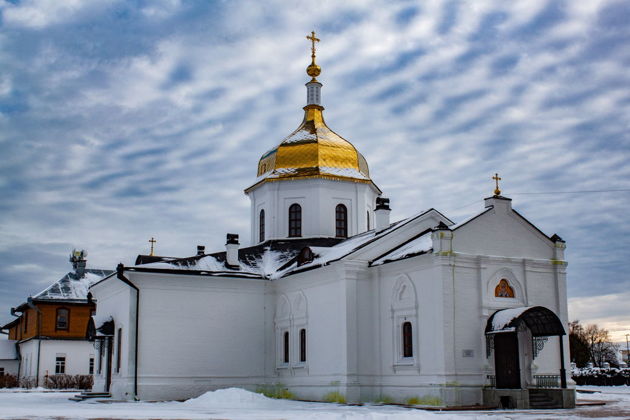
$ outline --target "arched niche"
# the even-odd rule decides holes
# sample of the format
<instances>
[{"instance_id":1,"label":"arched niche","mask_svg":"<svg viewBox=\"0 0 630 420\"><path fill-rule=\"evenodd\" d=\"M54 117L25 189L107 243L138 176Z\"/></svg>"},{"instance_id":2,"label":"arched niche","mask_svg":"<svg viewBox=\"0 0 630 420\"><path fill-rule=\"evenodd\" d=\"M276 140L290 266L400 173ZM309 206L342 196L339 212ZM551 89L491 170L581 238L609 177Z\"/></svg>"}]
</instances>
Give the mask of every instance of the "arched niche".
<instances>
[{"instance_id":1,"label":"arched niche","mask_svg":"<svg viewBox=\"0 0 630 420\"><path fill-rule=\"evenodd\" d=\"M307 318L308 308L307 301L306 297L303 292L298 292L293 299L292 314L294 318Z\"/></svg>"},{"instance_id":2,"label":"arched niche","mask_svg":"<svg viewBox=\"0 0 630 420\"><path fill-rule=\"evenodd\" d=\"M400 275L397 280L393 289L391 304L393 310L415 309L417 306L417 297L415 288L413 283L407 275Z\"/></svg>"},{"instance_id":3,"label":"arched niche","mask_svg":"<svg viewBox=\"0 0 630 420\"><path fill-rule=\"evenodd\" d=\"M291 306L290 302L288 298L285 294L282 294L277 297L276 306L276 310L275 319L276 321L287 320L291 317Z\"/></svg>"}]
</instances>

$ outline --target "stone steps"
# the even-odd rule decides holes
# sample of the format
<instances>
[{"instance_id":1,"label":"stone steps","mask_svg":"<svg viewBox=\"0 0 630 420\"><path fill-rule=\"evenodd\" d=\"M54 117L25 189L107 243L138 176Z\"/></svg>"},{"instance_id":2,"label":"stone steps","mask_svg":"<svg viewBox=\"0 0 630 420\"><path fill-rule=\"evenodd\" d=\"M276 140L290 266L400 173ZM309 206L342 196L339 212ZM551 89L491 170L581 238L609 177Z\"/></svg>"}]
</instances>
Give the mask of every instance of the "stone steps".
<instances>
[{"instance_id":1,"label":"stone steps","mask_svg":"<svg viewBox=\"0 0 630 420\"><path fill-rule=\"evenodd\" d=\"M543 409L558 408L557 402L552 398L545 393L545 392L529 390L529 400L530 408L535 409Z\"/></svg>"},{"instance_id":2,"label":"stone steps","mask_svg":"<svg viewBox=\"0 0 630 420\"><path fill-rule=\"evenodd\" d=\"M98 392L81 392L83 393L77 394L73 397L69 398L69 400L74 401L83 401L87 399L102 398L111 398L111 394L110 393Z\"/></svg>"}]
</instances>

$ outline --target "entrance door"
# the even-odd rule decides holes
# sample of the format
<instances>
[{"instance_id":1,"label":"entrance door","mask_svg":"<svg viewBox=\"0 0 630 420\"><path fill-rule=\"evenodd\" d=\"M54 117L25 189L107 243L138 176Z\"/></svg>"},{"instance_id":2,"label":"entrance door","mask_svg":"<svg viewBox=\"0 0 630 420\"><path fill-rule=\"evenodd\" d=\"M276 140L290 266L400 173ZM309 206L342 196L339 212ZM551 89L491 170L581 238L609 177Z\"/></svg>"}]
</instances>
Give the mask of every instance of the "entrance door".
<instances>
[{"instance_id":1,"label":"entrance door","mask_svg":"<svg viewBox=\"0 0 630 420\"><path fill-rule=\"evenodd\" d=\"M499 333L494 335L495 363L496 388L503 389L517 389L521 388L520 377L518 341L516 333Z\"/></svg>"}]
</instances>

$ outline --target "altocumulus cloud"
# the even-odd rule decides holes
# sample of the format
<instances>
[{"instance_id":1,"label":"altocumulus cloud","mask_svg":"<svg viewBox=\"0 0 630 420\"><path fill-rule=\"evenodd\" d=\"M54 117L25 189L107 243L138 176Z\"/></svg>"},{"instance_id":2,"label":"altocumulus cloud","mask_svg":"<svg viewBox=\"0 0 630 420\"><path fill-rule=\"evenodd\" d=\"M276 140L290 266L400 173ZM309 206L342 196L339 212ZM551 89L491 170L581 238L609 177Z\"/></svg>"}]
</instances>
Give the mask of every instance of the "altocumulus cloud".
<instances>
[{"instance_id":1,"label":"altocumulus cloud","mask_svg":"<svg viewBox=\"0 0 630 420\"><path fill-rule=\"evenodd\" d=\"M110 268L120 261L130 264L137 253L146 252L146 240L155 235L160 255L190 255L197 243L219 249L228 230L249 238L248 202L241 192L254 180L257 158L294 129L301 118L309 50L304 35L313 28L321 35L319 61L323 68L323 97L328 124L366 154L375 181L392 200L396 219L433 206L457 221L482 208L482 198L492 193L491 175L497 171L504 177L503 189L519 210L548 234L556 232L568 242L569 292L576 317L614 322L614 330L630 329L630 315L612 310L621 303L603 298L600 313L583 312L585 297L615 296L629 287L630 224L626 215L630 193L625 191L565 195L562 191L630 190L630 88L629 5L625 1L403 2L214 2L34 1L1 2L0 37L0 195L0 262L0 319L8 320L8 308L62 275L68 268L65 257L73 246L89 249L89 265Z\"/></svg>"}]
</instances>

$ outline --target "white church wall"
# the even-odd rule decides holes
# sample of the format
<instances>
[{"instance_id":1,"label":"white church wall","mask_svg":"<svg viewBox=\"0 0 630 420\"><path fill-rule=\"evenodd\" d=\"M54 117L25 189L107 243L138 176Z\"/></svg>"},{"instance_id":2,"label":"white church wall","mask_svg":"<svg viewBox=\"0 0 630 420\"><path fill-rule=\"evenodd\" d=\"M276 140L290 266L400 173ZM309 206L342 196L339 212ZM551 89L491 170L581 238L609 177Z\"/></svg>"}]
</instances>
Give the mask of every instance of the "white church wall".
<instances>
[{"instance_id":1,"label":"white church wall","mask_svg":"<svg viewBox=\"0 0 630 420\"><path fill-rule=\"evenodd\" d=\"M554 257L554 247L553 243L528 223L511 210L511 201L491 198L486 200L486 204L494 204L494 208L455 230L453 238L453 248L456 252L477 255L486 255L549 260Z\"/></svg>"},{"instance_id":2,"label":"white church wall","mask_svg":"<svg viewBox=\"0 0 630 420\"><path fill-rule=\"evenodd\" d=\"M386 264L374 268L377 283L376 294L377 304L373 310L378 312L378 320L374 346L377 350L374 362L378 367L377 375L374 379L373 398L393 398L401 402L412 397L429 397L442 398L440 383L445 383L444 369L445 363L444 326L446 322L442 309L443 283L443 270L441 266L434 264L434 257L429 254ZM404 358L402 352L402 323L408 321L412 323L413 358Z\"/></svg>"},{"instance_id":3,"label":"white church wall","mask_svg":"<svg viewBox=\"0 0 630 420\"><path fill-rule=\"evenodd\" d=\"M270 351L275 354L274 362L275 372L270 382L281 383L290 387L295 394L304 398L320 399L325 393L338 389L343 386L347 369L345 349L347 349L345 317L345 283L340 279L337 267L332 265L316 270L312 270L279 279L274 281L276 301L279 305L275 307L273 332L274 338ZM306 363L301 363L298 358L299 352L297 336L302 326L307 332ZM282 363L282 335L283 331L289 331L291 337L297 338L291 340L290 357L289 363ZM302 309L295 303L301 300Z\"/></svg>"},{"instance_id":4,"label":"white church wall","mask_svg":"<svg viewBox=\"0 0 630 420\"><path fill-rule=\"evenodd\" d=\"M110 391L113 397L119 399L128 399L133 397L134 390L133 388L135 360L133 343L135 339L135 291L116 277L112 277L91 287L90 291L97 302L95 322L97 328L111 318L114 322L116 333L116 338L112 343L112 370ZM107 371L106 367L107 359L107 350L103 348L103 354L96 353L94 381L93 391L104 392ZM120 327L122 329L121 354L121 366L117 370L117 332Z\"/></svg>"},{"instance_id":5,"label":"white church wall","mask_svg":"<svg viewBox=\"0 0 630 420\"><path fill-rule=\"evenodd\" d=\"M141 288L140 339L140 352L143 356L139 364L139 392L142 399L156 400L190 398L211 389L233 386L255 389L259 384L264 383L265 369L265 331L269 326L265 324L264 294L269 281L257 279L226 278L180 275L163 276L149 273L133 273L128 277Z\"/></svg>"},{"instance_id":6,"label":"white church wall","mask_svg":"<svg viewBox=\"0 0 630 420\"><path fill-rule=\"evenodd\" d=\"M373 211L378 193L372 185L358 182L318 179L298 179L269 182L264 183L248 193L251 201L251 236L252 244L259 243L259 218L260 210L265 209L265 239L279 239L288 237L288 208L295 203L299 204L302 209L302 237L322 236L335 237L335 207L339 204L344 204L348 211L348 237L367 230L367 211Z\"/></svg>"}]
</instances>

